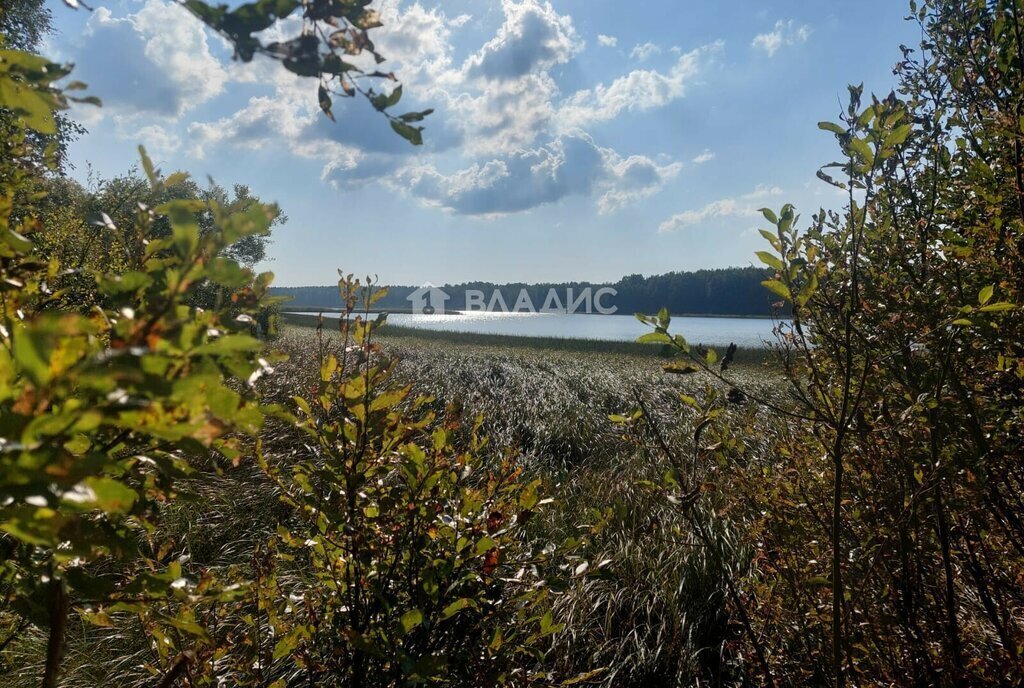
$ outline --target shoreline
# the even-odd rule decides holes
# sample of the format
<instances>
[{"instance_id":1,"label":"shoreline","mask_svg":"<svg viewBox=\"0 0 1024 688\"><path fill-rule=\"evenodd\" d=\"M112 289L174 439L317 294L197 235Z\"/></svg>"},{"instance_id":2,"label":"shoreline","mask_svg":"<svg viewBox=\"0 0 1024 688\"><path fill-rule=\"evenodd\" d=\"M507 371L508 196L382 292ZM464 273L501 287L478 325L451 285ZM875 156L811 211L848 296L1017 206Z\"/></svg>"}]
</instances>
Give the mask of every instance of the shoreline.
<instances>
[{"instance_id":1,"label":"shoreline","mask_svg":"<svg viewBox=\"0 0 1024 688\"><path fill-rule=\"evenodd\" d=\"M705 318L730 319L776 320L789 318L771 315L741 314L674 313L670 313L671 318ZM635 317L635 313L627 312L608 314L586 313L565 313L557 311L480 311L495 314L522 315L541 314L562 315L603 315L607 317ZM336 307L300 307L290 307L281 311L282 315L315 315L319 313L340 313L343 309ZM411 308L403 308L383 307L370 309L372 313L402 314L419 314L413 312ZM462 311L452 310L438 315L461 316L470 311ZM362 314L363 310L358 309L353 312L354 315ZM657 313L650 313L644 315L654 315Z\"/></svg>"},{"instance_id":2,"label":"shoreline","mask_svg":"<svg viewBox=\"0 0 1024 688\"><path fill-rule=\"evenodd\" d=\"M509 336L496 334L464 332L408 327L389 323L375 334L380 340L415 340L437 342L454 345L510 349L560 351L579 353L603 353L636 356L668 360L675 356L662 344L641 343L634 341L625 341L563 337ZM737 364L759 364L769 360L772 351L766 347L748 347L742 346L737 348L735 359ZM284 326L305 329L316 328L316 319L311 315L293 314L294 318L284 318ZM710 346L720 353L725 350L726 346ZM694 342L691 346L700 347L702 343Z\"/></svg>"}]
</instances>

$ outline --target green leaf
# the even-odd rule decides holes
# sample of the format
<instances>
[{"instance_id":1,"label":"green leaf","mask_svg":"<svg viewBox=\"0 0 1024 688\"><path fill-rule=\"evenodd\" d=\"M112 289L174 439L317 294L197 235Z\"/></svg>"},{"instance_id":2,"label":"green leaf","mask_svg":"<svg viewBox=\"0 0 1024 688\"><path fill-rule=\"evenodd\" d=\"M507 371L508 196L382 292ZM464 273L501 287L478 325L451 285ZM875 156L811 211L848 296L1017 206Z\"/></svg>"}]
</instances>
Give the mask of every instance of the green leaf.
<instances>
[{"instance_id":1,"label":"green leaf","mask_svg":"<svg viewBox=\"0 0 1024 688\"><path fill-rule=\"evenodd\" d=\"M320 71L326 74L341 75L356 69L354 65L346 62L334 53L325 56L322 62L319 66Z\"/></svg>"},{"instance_id":2,"label":"green leaf","mask_svg":"<svg viewBox=\"0 0 1024 688\"><path fill-rule=\"evenodd\" d=\"M36 331L30 330L18 334L14 340L13 351L15 359L32 381L38 385L45 385L51 377L48 364L49 352L52 347L52 342L47 338L40 337Z\"/></svg>"},{"instance_id":3,"label":"green leaf","mask_svg":"<svg viewBox=\"0 0 1024 688\"><path fill-rule=\"evenodd\" d=\"M83 484L94 496L92 500L96 507L108 513L126 513L130 511L138 497L136 492L119 481L106 477L93 477L84 479Z\"/></svg>"},{"instance_id":4,"label":"green leaf","mask_svg":"<svg viewBox=\"0 0 1024 688\"><path fill-rule=\"evenodd\" d=\"M988 303L991 299L994 293L994 287L990 285L981 289L978 298L978 303L982 306Z\"/></svg>"},{"instance_id":5,"label":"green leaf","mask_svg":"<svg viewBox=\"0 0 1024 688\"><path fill-rule=\"evenodd\" d=\"M781 260L773 254L766 251L757 251L756 254L763 263L776 270L783 271L784 266Z\"/></svg>"},{"instance_id":6,"label":"green leaf","mask_svg":"<svg viewBox=\"0 0 1024 688\"><path fill-rule=\"evenodd\" d=\"M404 122L418 122L423 120L427 116L433 113L435 109L431 108L429 109L417 112L411 112L400 115L399 119Z\"/></svg>"},{"instance_id":7,"label":"green leaf","mask_svg":"<svg viewBox=\"0 0 1024 688\"><path fill-rule=\"evenodd\" d=\"M179 617L165 618L164 621L169 625L193 636L201 639L206 642L211 642L208 632L193 619L186 616L177 616Z\"/></svg>"},{"instance_id":8,"label":"green leaf","mask_svg":"<svg viewBox=\"0 0 1024 688\"><path fill-rule=\"evenodd\" d=\"M519 495L519 505L524 509L531 509L539 502L538 490L541 484L541 479L535 479L528 484Z\"/></svg>"},{"instance_id":9,"label":"green leaf","mask_svg":"<svg viewBox=\"0 0 1024 688\"><path fill-rule=\"evenodd\" d=\"M826 121L819 121L817 127L822 130L828 131L841 136L847 134L847 130L845 128L838 124Z\"/></svg>"},{"instance_id":10,"label":"green leaf","mask_svg":"<svg viewBox=\"0 0 1024 688\"><path fill-rule=\"evenodd\" d=\"M761 284L772 292L786 300L792 300L791 292L785 284L778 280L766 280L761 282Z\"/></svg>"},{"instance_id":11,"label":"green leaf","mask_svg":"<svg viewBox=\"0 0 1024 688\"><path fill-rule=\"evenodd\" d=\"M695 373L700 371L700 368L689 363L680 362L675 363L663 364L662 368L664 372L672 374L683 375Z\"/></svg>"},{"instance_id":12,"label":"green leaf","mask_svg":"<svg viewBox=\"0 0 1024 688\"><path fill-rule=\"evenodd\" d=\"M247 335L233 334L222 336L198 347L194 350L196 354L219 356L239 353L259 351L262 347L261 341Z\"/></svg>"},{"instance_id":13,"label":"green leaf","mask_svg":"<svg viewBox=\"0 0 1024 688\"><path fill-rule=\"evenodd\" d=\"M407 634L422 623L423 619L423 613L418 609L413 609L403 614L400 620L400 622L403 634Z\"/></svg>"},{"instance_id":14,"label":"green leaf","mask_svg":"<svg viewBox=\"0 0 1024 688\"><path fill-rule=\"evenodd\" d=\"M159 184L158 172L154 167L143 145L138 145L138 151L143 169L152 187L157 188Z\"/></svg>"},{"instance_id":15,"label":"green leaf","mask_svg":"<svg viewBox=\"0 0 1024 688\"><path fill-rule=\"evenodd\" d=\"M769 243L775 250L781 252L782 248L782 245L776 233L771 232L760 228L759 232ZM762 209L763 212L768 209Z\"/></svg>"},{"instance_id":16,"label":"green leaf","mask_svg":"<svg viewBox=\"0 0 1024 688\"><path fill-rule=\"evenodd\" d=\"M904 143L907 139L912 130L912 124L904 124L894 129L885 137L885 142L888 147L898 146Z\"/></svg>"},{"instance_id":17,"label":"green leaf","mask_svg":"<svg viewBox=\"0 0 1024 688\"><path fill-rule=\"evenodd\" d=\"M276 661L288 656L298 645L298 638L296 634L292 633L288 633L279 639L273 650L272 659Z\"/></svg>"},{"instance_id":18,"label":"green leaf","mask_svg":"<svg viewBox=\"0 0 1024 688\"><path fill-rule=\"evenodd\" d=\"M850 140L849 147L865 164L872 164L874 160L874 154L866 140L856 137L855 137Z\"/></svg>"},{"instance_id":19,"label":"green leaf","mask_svg":"<svg viewBox=\"0 0 1024 688\"><path fill-rule=\"evenodd\" d=\"M251 275L245 270L234 260L222 257L218 257L211 261L207 270L207 275L211 281L226 287L239 287L248 283Z\"/></svg>"},{"instance_id":20,"label":"green leaf","mask_svg":"<svg viewBox=\"0 0 1024 688\"><path fill-rule=\"evenodd\" d=\"M1016 304L1005 302L996 302L998 303L987 304L979 309L980 312L998 312L1014 310L1018 307Z\"/></svg>"},{"instance_id":21,"label":"green leaf","mask_svg":"<svg viewBox=\"0 0 1024 688\"><path fill-rule=\"evenodd\" d=\"M540 637L544 637L559 632L565 626L562 624L555 624L553 621L553 617L551 611L547 611L540 621Z\"/></svg>"},{"instance_id":22,"label":"green leaf","mask_svg":"<svg viewBox=\"0 0 1024 688\"><path fill-rule=\"evenodd\" d=\"M696 409L700 408L698 403L695 397L681 393L679 396L680 400L686 405L692 408Z\"/></svg>"},{"instance_id":23,"label":"green leaf","mask_svg":"<svg viewBox=\"0 0 1024 688\"><path fill-rule=\"evenodd\" d=\"M640 336L636 341L643 344L654 343L668 344L672 341L670 336L667 333L654 331L656 332L650 332Z\"/></svg>"},{"instance_id":24,"label":"green leaf","mask_svg":"<svg viewBox=\"0 0 1024 688\"><path fill-rule=\"evenodd\" d=\"M391 92L386 99L385 104L385 108L395 105L400 101L403 94L403 89L401 83L391 91Z\"/></svg>"},{"instance_id":25,"label":"green leaf","mask_svg":"<svg viewBox=\"0 0 1024 688\"><path fill-rule=\"evenodd\" d=\"M795 300L796 305L801 306L805 305L819 288L818 278L816 273L811 273L811 276L800 290Z\"/></svg>"},{"instance_id":26,"label":"green leaf","mask_svg":"<svg viewBox=\"0 0 1024 688\"><path fill-rule=\"evenodd\" d=\"M332 110L332 100L327 89L320 85L318 89L318 101L321 109L333 122L335 119Z\"/></svg>"},{"instance_id":27,"label":"green leaf","mask_svg":"<svg viewBox=\"0 0 1024 688\"><path fill-rule=\"evenodd\" d=\"M390 120L391 128L401 136L414 145L422 145L423 141L422 136L422 127L415 127L398 120Z\"/></svg>"},{"instance_id":28,"label":"green leaf","mask_svg":"<svg viewBox=\"0 0 1024 688\"><path fill-rule=\"evenodd\" d=\"M470 607L475 606L475 604L471 599L465 598L460 598L446 607L441 614L441 619L445 620L453 616L459 612Z\"/></svg>"},{"instance_id":29,"label":"green leaf","mask_svg":"<svg viewBox=\"0 0 1024 688\"><path fill-rule=\"evenodd\" d=\"M62 109L54 94L47 89L48 80L38 84L23 78L14 80L6 75L10 72L7 64L19 55L25 55L29 57L37 57L18 51L0 51L0 90L0 106L9 110L22 120L20 124L44 134L56 134L56 126L53 114L55 110ZM44 76L46 67L41 65L31 70L35 72L38 68ZM22 69L16 72L26 77ZM28 74L29 80L34 75Z\"/></svg>"},{"instance_id":30,"label":"green leaf","mask_svg":"<svg viewBox=\"0 0 1024 688\"><path fill-rule=\"evenodd\" d=\"M475 544L474 552L476 556L480 556L497 547L497 543L490 537L484 536Z\"/></svg>"}]
</instances>

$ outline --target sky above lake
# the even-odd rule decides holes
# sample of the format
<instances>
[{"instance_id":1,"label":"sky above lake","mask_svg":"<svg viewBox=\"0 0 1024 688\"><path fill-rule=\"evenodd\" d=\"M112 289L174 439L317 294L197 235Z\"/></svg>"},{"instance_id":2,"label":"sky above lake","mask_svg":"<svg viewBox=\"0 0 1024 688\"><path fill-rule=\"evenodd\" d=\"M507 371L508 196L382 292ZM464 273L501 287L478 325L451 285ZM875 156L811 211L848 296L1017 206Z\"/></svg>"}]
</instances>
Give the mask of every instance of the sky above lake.
<instances>
[{"instance_id":1,"label":"sky above lake","mask_svg":"<svg viewBox=\"0 0 1024 688\"><path fill-rule=\"evenodd\" d=\"M76 63L76 74L105 105L74 111L90 132L71 149L76 177L120 175L137 162L136 146L142 142L165 172L181 169L227 186L245 182L264 200L278 202L290 220L275 231L269 268L280 285L330 284L337 279L336 269L379 276L386 283L613 281L626 274L751 265L762 246L758 208L793 203L806 218L821 206L838 207L843 202L814 172L838 154L833 136L817 129L818 120L836 120L849 83L864 83L867 92L889 93L901 43L914 45L917 35L902 0L645 0L447 0L443 2L384 0L378 3L385 26L370 33L405 87L397 112L432 107L421 148L407 144L362 100L335 101L333 123L318 108L315 80L296 78L268 59L233 62L229 46L181 8L164 0L97 2L92 13L50 1L58 33L48 40L47 55ZM299 22L289 21L269 31L290 38Z\"/></svg>"}]
</instances>

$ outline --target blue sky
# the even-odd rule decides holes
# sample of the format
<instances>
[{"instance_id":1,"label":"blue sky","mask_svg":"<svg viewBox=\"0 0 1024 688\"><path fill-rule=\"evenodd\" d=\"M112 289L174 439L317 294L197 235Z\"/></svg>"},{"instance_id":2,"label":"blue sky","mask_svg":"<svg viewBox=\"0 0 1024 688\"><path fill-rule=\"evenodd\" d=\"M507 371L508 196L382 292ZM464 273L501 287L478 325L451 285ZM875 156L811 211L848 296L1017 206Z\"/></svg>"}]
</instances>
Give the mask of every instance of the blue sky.
<instances>
[{"instance_id":1,"label":"blue sky","mask_svg":"<svg viewBox=\"0 0 1024 688\"><path fill-rule=\"evenodd\" d=\"M135 162L135 146L142 142L166 172L179 168L226 185L240 182L281 205L290 221L275 232L269 268L280 285L329 284L339 267L395 284L591 280L614 280L623 275L751 264L760 244L758 207L793 202L804 215L842 201L813 174L836 155L833 137L815 128L821 119L835 119L849 82L864 82L868 91L889 92L899 44L916 42L903 0L550 0L379 0L385 26L371 35L405 85L401 111L434 106L421 148L406 145L361 101L337 102L335 124L318 114L315 81L299 79L267 60L236 64L225 44L169 0L121 0L76 13L51 0L59 34L50 39L48 54L77 63L76 74L105 105L75 111L91 132L71 150L77 176L119 174ZM291 36L297 23L269 30Z\"/></svg>"}]
</instances>

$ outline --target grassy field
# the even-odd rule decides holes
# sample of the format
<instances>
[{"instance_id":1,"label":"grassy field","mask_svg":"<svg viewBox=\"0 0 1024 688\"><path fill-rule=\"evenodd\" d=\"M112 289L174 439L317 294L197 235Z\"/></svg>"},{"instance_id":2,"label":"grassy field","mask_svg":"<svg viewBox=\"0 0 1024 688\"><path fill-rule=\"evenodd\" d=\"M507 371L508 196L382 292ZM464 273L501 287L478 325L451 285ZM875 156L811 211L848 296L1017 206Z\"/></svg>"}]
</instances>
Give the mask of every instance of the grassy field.
<instances>
[{"instance_id":1,"label":"grassy field","mask_svg":"<svg viewBox=\"0 0 1024 688\"><path fill-rule=\"evenodd\" d=\"M740 572L748 565L748 555L722 519L708 513L708 524L722 546L710 549L693 542L678 510L645 485L658 480L674 463L642 428L628 429L609 420L610 414L625 414L643 403L674 455L688 455L693 442L693 411L680 402L679 395L723 394L729 386L703 373L685 376L665 374L657 347L562 340L521 340L384 327L378 340L385 355L397 358L396 380L434 398L435 410L473 420L479 413L494 461L513 458L528 476L543 477L550 503L534 523L535 538L562 539L602 522L601 531L588 539L581 556L601 567L602 575L581 579L553 599L554 612L566 629L553 637L552 667L566 677L607 666L591 685L623 686L684 685L729 673L727 643L735 632L727 620L723 571ZM235 466L200 466L194 478L180 482L181 493L191 495L168 507L158 539L175 543L174 552L213 572L248 566L253 552L287 516L274 484L251 462ZM81 624L69 630L65 685L150 685L150 678L141 668L152 657L143 628L128 614L111 628L98 630ZM263 384L264 399L290 405L290 396L307 388L317 370L317 342L314 328L288 325L273 345L290 356ZM37 686L46 637L34 632L8 649L18 670L11 686ZM304 438L284 424L268 426L262 436L268 461L286 462L303 453ZM729 375L746 388L770 393L773 376L750 351ZM695 479L712 479L717 466L693 467ZM756 414L753 404L730 405L730 414Z\"/></svg>"},{"instance_id":2,"label":"grassy field","mask_svg":"<svg viewBox=\"0 0 1024 688\"><path fill-rule=\"evenodd\" d=\"M658 481L679 455L688 455L694 442L694 411L680 402L680 393L702 398L709 393L725 394L729 386L703 373L679 377L663 372L657 347L562 340L531 340L417 331L386 326L377 339L385 353L398 358L397 379L437 398L437 409L454 408L466 416L481 414L495 453L512 453L528 472L544 478L554 502L537 528L554 538L600 520L606 525L588 545L587 560L605 563L604 576L588 580L558 597L555 606L566 631L556 637L555 662L565 676L599 667L610 667L600 681L609 686L687 685L710 676L728 674L726 645L735 631L727 621L723 571L738 573L748 565L747 553L726 522L712 513L707 514L709 532L714 532L720 547L712 550L692 541L677 509L645 486L645 481ZM728 375L746 389L771 396L776 377L769 367L751 361L763 359L764 353L747 352ZM292 356L288 368L314 370L315 331L309 327L285 327L278 343ZM648 431L625 429L609 420L609 415L628 413L642 401L675 457L666 457ZM713 480L720 466L692 467L695 480ZM729 410L738 416L757 413L753 403L730 405Z\"/></svg>"}]
</instances>

